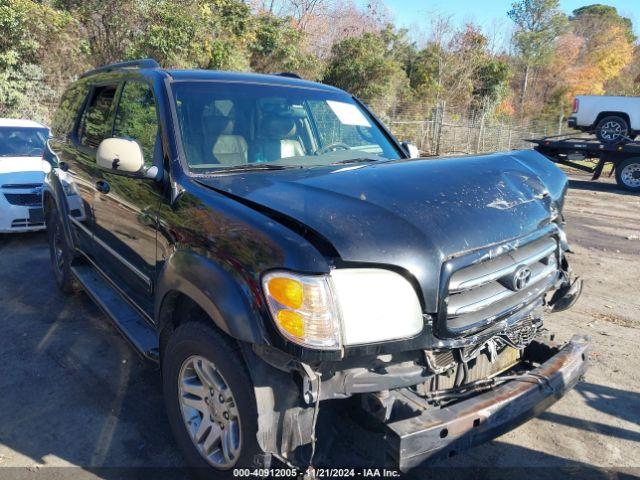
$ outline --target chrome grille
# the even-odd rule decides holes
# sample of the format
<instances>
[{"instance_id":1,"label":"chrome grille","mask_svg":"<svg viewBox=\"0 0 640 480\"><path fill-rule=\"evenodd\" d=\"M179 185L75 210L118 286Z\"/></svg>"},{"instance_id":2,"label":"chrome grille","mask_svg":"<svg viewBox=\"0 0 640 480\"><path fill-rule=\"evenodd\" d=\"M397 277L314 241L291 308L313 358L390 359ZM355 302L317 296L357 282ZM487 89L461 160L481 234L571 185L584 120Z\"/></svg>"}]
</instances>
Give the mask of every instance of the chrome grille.
<instances>
[{"instance_id":1,"label":"chrome grille","mask_svg":"<svg viewBox=\"0 0 640 480\"><path fill-rule=\"evenodd\" d=\"M457 270L451 275L446 300L446 320L448 330L456 332L489 323L497 318L511 314L538 299L555 284L558 276L557 241L552 237L544 237L500 255ZM527 272L528 282L520 290L514 286L515 274Z\"/></svg>"}]
</instances>

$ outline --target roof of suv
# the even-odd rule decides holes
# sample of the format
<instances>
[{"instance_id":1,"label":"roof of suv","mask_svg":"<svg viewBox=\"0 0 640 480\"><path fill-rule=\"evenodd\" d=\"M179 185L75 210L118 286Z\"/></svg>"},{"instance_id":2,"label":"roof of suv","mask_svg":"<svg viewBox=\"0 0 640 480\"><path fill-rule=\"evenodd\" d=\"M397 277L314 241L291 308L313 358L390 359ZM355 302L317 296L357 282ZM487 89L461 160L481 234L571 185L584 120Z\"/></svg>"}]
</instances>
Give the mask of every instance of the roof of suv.
<instances>
[{"instance_id":1,"label":"roof of suv","mask_svg":"<svg viewBox=\"0 0 640 480\"><path fill-rule=\"evenodd\" d=\"M147 58L116 63L102 66L84 73L81 77L90 77L101 73L114 72L124 72L134 70L142 74L152 75L153 73L164 72L173 79L179 81L221 81L241 83L257 83L284 86L311 88L328 91L339 92L345 91L331 86L298 78L295 74L286 73L274 74L264 74L207 70L188 70L162 69L154 59Z\"/></svg>"},{"instance_id":2,"label":"roof of suv","mask_svg":"<svg viewBox=\"0 0 640 480\"><path fill-rule=\"evenodd\" d=\"M342 90L331 86L316 82L300 79L285 75L273 74L265 74L237 72L206 70L171 70L165 70L174 80L183 81L191 80L200 81L205 80L244 83L257 83L286 86L312 88L329 91L338 92L345 92Z\"/></svg>"}]
</instances>

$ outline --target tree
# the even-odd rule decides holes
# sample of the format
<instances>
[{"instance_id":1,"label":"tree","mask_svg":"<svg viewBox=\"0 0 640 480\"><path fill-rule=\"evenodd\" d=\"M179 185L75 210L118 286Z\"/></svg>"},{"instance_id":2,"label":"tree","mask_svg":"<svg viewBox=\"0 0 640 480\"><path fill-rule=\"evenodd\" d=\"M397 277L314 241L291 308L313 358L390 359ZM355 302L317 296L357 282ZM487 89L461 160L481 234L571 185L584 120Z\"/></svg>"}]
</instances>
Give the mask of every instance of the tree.
<instances>
[{"instance_id":1,"label":"tree","mask_svg":"<svg viewBox=\"0 0 640 480\"><path fill-rule=\"evenodd\" d=\"M140 6L136 0L121 0L117 2L109 2L102 0L59 0L54 4L63 9L78 20L86 50L92 66L96 66L111 63L126 58L126 53L139 31L139 26L141 22L141 11Z\"/></svg>"},{"instance_id":2,"label":"tree","mask_svg":"<svg viewBox=\"0 0 640 480\"><path fill-rule=\"evenodd\" d=\"M545 94L541 99L541 109L544 115L551 115L560 119L564 119L570 110L573 98L580 94L601 94L618 92L626 86L625 92L634 91L628 87L634 83L633 67L626 70L628 66L632 67L634 55L633 34L626 19L618 15L615 8L598 5L593 5L575 10L570 20L571 31L559 37L554 44L555 51L553 60L540 74ZM621 74L626 71L629 77L621 80Z\"/></svg>"},{"instance_id":3,"label":"tree","mask_svg":"<svg viewBox=\"0 0 640 480\"><path fill-rule=\"evenodd\" d=\"M267 13L284 18L290 18L294 27L303 33L302 50L317 57L321 63L330 55L332 45L351 36L359 36L366 32L376 33L382 30L389 22L389 13L382 0L371 0L362 6L354 0L253 0L257 13Z\"/></svg>"},{"instance_id":4,"label":"tree","mask_svg":"<svg viewBox=\"0 0 640 480\"><path fill-rule=\"evenodd\" d=\"M640 55L638 51L638 47L636 47L633 57L630 63L622 70L618 76L607 83L607 91L612 94L619 95L636 96L640 96Z\"/></svg>"},{"instance_id":5,"label":"tree","mask_svg":"<svg viewBox=\"0 0 640 480\"><path fill-rule=\"evenodd\" d=\"M416 54L408 74L411 86L417 95L423 102L439 104L444 103L459 109L480 108L497 104L505 95L510 75L510 68L504 60L493 58L488 48L488 40L477 25L467 24L460 28L454 28L446 17L435 17L432 35L425 47Z\"/></svg>"},{"instance_id":6,"label":"tree","mask_svg":"<svg viewBox=\"0 0 640 480\"><path fill-rule=\"evenodd\" d=\"M475 74L474 82L473 95L476 103L488 102L492 104L496 104L503 100L506 95L508 87L508 82L511 75L511 71L509 66L504 60L500 59L486 58L484 62L479 66Z\"/></svg>"},{"instance_id":7,"label":"tree","mask_svg":"<svg viewBox=\"0 0 640 480\"><path fill-rule=\"evenodd\" d=\"M54 104L53 98L58 92L48 83L48 74L52 76L58 72L60 67L66 66L63 60L57 65L51 60L60 59L62 51L70 53L64 41L72 26L73 22L71 17L47 5L27 0L0 0L0 29L3 33L0 39L0 115L9 116L22 116L27 115L40 120L46 120L49 110ZM72 47L70 51L77 54L77 50ZM59 75L66 79L64 73Z\"/></svg>"},{"instance_id":8,"label":"tree","mask_svg":"<svg viewBox=\"0 0 640 480\"><path fill-rule=\"evenodd\" d=\"M151 0L142 6L140 14L140 31L134 38L131 44L120 54L127 58L152 57L163 65L169 67L193 67L202 62L204 51L201 26L203 22L200 13L199 5L193 1L173 2L162 0Z\"/></svg>"},{"instance_id":9,"label":"tree","mask_svg":"<svg viewBox=\"0 0 640 480\"><path fill-rule=\"evenodd\" d=\"M427 38L392 26L383 0L163 0L0 0L0 105L3 115L30 115L46 121L65 87L82 72L104 63L152 56L165 67L269 72L292 71L310 79L319 79L346 89L364 99L380 116L419 120L430 117L435 106L446 104L446 111L459 116L472 110L509 115L519 111L522 117L564 119L575 94L586 93L640 94L640 54L630 19L620 15L615 7L596 4L575 9L568 20L558 9L558 0L516 0L508 14L515 27L507 52L492 45L484 30L473 24L455 25L449 17L430 13L431 25Z\"/></svg>"},{"instance_id":10,"label":"tree","mask_svg":"<svg viewBox=\"0 0 640 480\"><path fill-rule=\"evenodd\" d=\"M631 64L634 54L635 37L630 19L620 16L615 7L595 4L574 10L570 22L574 34L583 39L582 46L577 61L592 68L591 77L593 88L591 93L604 93L609 82L616 80L627 65Z\"/></svg>"},{"instance_id":11,"label":"tree","mask_svg":"<svg viewBox=\"0 0 640 480\"><path fill-rule=\"evenodd\" d=\"M524 68L520 98L521 110L524 103L532 68L543 66L551 61L554 50L554 40L565 31L567 24L567 18L559 9L559 0L522 0L512 4L512 8L507 14L516 25L516 31L513 37L514 44Z\"/></svg>"},{"instance_id":12,"label":"tree","mask_svg":"<svg viewBox=\"0 0 640 480\"><path fill-rule=\"evenodd\" d=\"M612 6L597 4L586 6L573 10L570 21L579 26L576 26L577 33L588 38L592 32L614 25L619 26L622 30L624 35L629 43L633 43L637 40L633 32L633 27L631 19L619 15L616 8Z\"/></svg>"},{"instance_id":13,"label":"tree","mask_svg":"<svg viewBox=\"0 0 640 480\"><path fill-rule=\"evenodd\" d=\"M394 92L406 77L399 62L392 58L388 35L366 32L360 36L348 38L333 45L331 56L323 77L324 82L349 91L367 103L372 104L377 103L382 109L387 99L393 97Z\"/></svg>"},{"instance_id":14,"label":"tree","mask_svg":"<svg viewBox=\"0 0 640 480\"><path fill-rule=\"evenodd\" d=\"M314 57L302 51L300 46L304 39L304 33L295 28L289 20L271 15L264 14L257 16L253 39L249 42L250 62L251 69L258 72L269 73L280 71L294 72L300 74L306 78L316 78L318 74L318 65Z\"/></svg>"}]
</instances>

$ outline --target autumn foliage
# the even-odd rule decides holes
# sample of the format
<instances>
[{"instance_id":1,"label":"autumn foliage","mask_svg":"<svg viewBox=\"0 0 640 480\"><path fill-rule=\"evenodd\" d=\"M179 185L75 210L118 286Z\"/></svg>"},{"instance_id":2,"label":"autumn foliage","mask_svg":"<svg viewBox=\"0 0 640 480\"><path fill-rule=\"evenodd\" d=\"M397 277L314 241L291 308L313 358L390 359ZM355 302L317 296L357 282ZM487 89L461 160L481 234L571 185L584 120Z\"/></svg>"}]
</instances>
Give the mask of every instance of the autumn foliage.
<instances>
[{"instance_id":1,"label":"autumn foliage","mask_svg":"<svg viewBox=\"0 0 640 480\"><path fill-rule=\"evenodd\" d=\"M0 116L27 116L48 121L65 86L85 70L108 62L154 56L164 67L223 69L264 72L291 71L310 79L337 85L359 96L384 118L423 120L444 111L458 117L492 116L504 121L546 119L561 122L569 112L573 97L578 94L640 94L640 56L630 20L608 5L585 5L568 15L560 9L558 0L517 0L502 20L510 20L514 33L504 42L494 42L489 32L472 22L458 23L445 14L431 13L416 17L420 32L397 28L383 0L171 0L0 0Z\"/></svg>"}]
</instances>

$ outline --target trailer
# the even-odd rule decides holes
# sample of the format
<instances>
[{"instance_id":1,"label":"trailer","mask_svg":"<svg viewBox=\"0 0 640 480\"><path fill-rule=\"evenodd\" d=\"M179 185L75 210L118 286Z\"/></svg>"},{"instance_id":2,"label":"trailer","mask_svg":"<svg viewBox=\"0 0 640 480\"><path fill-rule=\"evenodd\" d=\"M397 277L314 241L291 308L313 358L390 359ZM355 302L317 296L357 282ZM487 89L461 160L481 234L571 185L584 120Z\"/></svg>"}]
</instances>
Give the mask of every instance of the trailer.
<instances>
[{"instance_id":1,"label":"trailer","mask_svg":"<svg viewBox=\"0 0 640 480\"><path fill-rule=\"evenodd\" d=\"M640 192L640 142L635 142L630 139L625 143L614 145L604 144L594 139L573 136L565 136L561 135L539 139L526 139L535 145L535 149L555 163L568 166L578 170L584 171L592 174L592 180L597 180L602 174L605 167L610 165L609 176L615 175L616 182L620 187L629 191Z\"/></svg>"}]
</instances>

